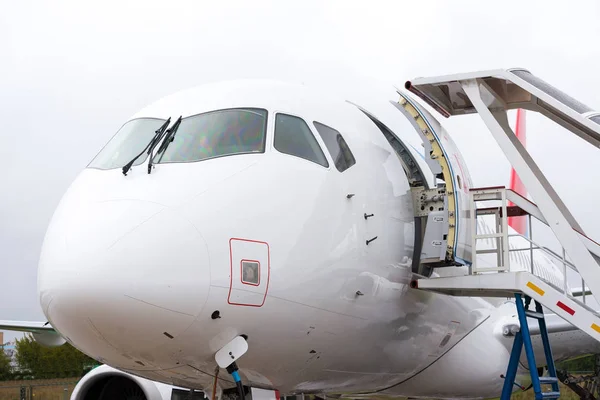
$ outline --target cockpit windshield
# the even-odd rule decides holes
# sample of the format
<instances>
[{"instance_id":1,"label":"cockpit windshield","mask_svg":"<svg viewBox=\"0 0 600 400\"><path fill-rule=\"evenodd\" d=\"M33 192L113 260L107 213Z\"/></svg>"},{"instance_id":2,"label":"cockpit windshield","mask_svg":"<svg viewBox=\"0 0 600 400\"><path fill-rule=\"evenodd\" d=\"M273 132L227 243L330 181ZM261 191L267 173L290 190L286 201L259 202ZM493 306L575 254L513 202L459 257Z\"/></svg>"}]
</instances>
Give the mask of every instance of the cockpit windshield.
<instances>
[{"instance_id":1,"label":"cockpit windshield","mask_svg":"<svg viewBox=\"0 0 600 400\"><path fill-rule=\"evenodd\" d=\"M229 155L247 153L261 153L265 151L265 146L267 119L267 111L263 109L245 108L237 108L209 112L189 117L183 119L172 142L167 146L163 153L157 153L154 160L155 163L166 163L191 162Z\"/></svg>"},{"instance_id":2,"label":"cockpit windshield","mask_svg":"<svg viewBox=\"0 0 600 400\"><path fill-rule=\"evenodd\" d=\"M263 109L247 108L235 108L208 112L182 119L175 135L167 137L173 141L159 148L153 159L154 163L167 163L190 162L234 154L253 153L263 153L265 149L267 118L267 111ZM166 120L154 118L141 118L127 121L91 162L87 167L105 170L122 168L142 152L156 134L156 130L162 126ZM134 166L140 165L148 158L145 153L133 161Z\"/></svg>"},{"instance_id":3,"label":"cockpit windshield","mask_svg":"<svg viewBox=\"0 0 600 400\"><path fill-rule=\"evenodd\" d=\"M87 167L106 170L110 169L121 168L129 162L145 148L161 126L165 121L164 119L150 118L141 118L128 121L119 130L100 152L96 156ZM133 165L139 165L143 163L147 156L143 155L136 160Z\"/></svg>"}]
</instances>

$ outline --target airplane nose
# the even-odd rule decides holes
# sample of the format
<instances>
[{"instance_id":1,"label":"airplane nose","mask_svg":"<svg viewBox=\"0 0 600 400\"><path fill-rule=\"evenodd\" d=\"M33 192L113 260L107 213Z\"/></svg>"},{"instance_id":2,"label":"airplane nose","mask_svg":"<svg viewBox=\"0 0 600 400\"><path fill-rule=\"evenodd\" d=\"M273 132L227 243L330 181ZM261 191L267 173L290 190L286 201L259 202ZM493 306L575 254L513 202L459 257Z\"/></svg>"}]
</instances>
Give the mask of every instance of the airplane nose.
<instances>
[{"instance_id":1,"label":"airplane nose","mask_svg":"<svg viewBox=\"0 0 600 400\"><path fill-rule=\"evenodd\" d=\"M72 204L58 209L47 232L40 260L38 288L43 309L49 320L59 332L83 348L88 341L92 356L98 350L98 341L122 355L133 351L153 348L176 337L188 328L200 312L207 298L210 279L210 270L207 246L199 231L186 219L170 208L156 203L136 200L117 200ZM97 338L96 343L89 342L90 333Z\"/></svg>"}]
</instances>

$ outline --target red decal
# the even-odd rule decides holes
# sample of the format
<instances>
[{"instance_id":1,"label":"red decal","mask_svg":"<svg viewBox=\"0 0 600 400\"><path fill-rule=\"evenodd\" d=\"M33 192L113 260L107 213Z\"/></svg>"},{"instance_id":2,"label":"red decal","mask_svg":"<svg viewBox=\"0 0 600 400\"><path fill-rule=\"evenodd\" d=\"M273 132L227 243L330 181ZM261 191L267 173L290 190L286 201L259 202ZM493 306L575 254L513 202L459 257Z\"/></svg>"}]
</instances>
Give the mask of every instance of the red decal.
<instances>
[{"instance_id":1,"label":"red decal","mask_svg":"<svg viewBox=\"0 0 600 400\"><path fill-rule=\"evenodd\" d=\"M560 301L558 301L557 304L557 306L571 315L574 315L576 311L566 305Z\"/></svg>"},{"instance_id":2,"label":"red decal","mask_svg":"<svg viewBox=\"0 0 600 400\"><path fill-rule=\"evenodd\" d=\"M524 147L526 147L526 140L525 109L517 109L515 134ZM527 191L522 181L513 168L511 168L510 181L510 189L525 198L527 197ZM522 235L525 235L527 231L527 219L522 217L508 217L508 225L512 227L516 231ZM513 202L509 202L508 206L514 206Z\"/></svg>"}]
</instances>

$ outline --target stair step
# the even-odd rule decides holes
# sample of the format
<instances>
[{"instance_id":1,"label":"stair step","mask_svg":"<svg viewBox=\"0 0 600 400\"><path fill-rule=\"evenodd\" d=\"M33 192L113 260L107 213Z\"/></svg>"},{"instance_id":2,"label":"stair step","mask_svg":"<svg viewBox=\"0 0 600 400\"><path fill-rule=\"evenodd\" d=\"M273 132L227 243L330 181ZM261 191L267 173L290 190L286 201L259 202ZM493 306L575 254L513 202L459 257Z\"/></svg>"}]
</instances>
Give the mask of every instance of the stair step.
<instances>
[{"instance_id":1,"label":"stair step","mask_svg":"<svg viewBox=\"0 0 600 400\"><path fill-rule=\"evenodd\" d=\"M542 319L544 318L544 314L543 313L539 313L534 311L526 310L525 312L526 316L537 319Z\"/></svg>"},{"instance_id":2,"label":"stair step","mask_svg":"<svg viewBox=\"0 0 600 400\"><path fill-rule=\"evenodd\" d=\"M545 399L558 399L560 396L560 392L545 392L543 393L542 394L542 398Z\"/></svg>"},{"instance_id":3,"label":"stair step","mask_svg":"<svg viewBox=\"0 0 600 400\"><path fill-rule=\"evenodd\" d=\"M556 377L540 377L539 380L541 384L547 384L558 383L558 378Z\"/></svg>"}]
</instances>

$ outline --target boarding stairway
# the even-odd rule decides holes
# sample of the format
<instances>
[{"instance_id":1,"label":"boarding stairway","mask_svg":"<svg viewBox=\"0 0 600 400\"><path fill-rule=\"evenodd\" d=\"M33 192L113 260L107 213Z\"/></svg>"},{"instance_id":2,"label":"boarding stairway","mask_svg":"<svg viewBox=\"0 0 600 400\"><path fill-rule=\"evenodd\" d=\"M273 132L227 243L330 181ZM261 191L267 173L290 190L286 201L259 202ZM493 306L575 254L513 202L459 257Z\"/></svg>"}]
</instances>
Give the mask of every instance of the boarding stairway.
<instances>
[{"instance_id":1,"label":"boarding stairway","mask_svg":"<svg viewBox=\"0 0 600 400\"><path fill-rule=\"evenodd\" d=\"M594 146L600 148L600 115L525 70L524 69L487 71L418 79L406 83L405 88L445 117L474 113L478 113L521 179L536 204L505 187L468 188L469 207L462 210L462 218L469 221L470 246L465 245L462 264L468 266L468 272L462 276L420 278L412 282L413 288L455 296L463 296L515 298L521 328L515 337L501 399L509 399L512 391L522 348L525 348L536 399L559 398L558 380L552 357L544 316L543 306L600 342L600 316L586 304L586 294L600 301L600 245L587 237L575 219L508 125L507 110L520 108L535 111L551 119ZM539 378L529 334L528 318L537 319L546 357L549 376ZM533 240L531 229L532 217L550 227L562 248L561 255ZM562 282L552 281L534 266L533 252L541 252L562 268ZM513 216L529 217L529 237L509 233L507 219ZM582 279L581 296L573 296L567 285L567 268L574 270ZM511 252L529 253L530 269L523 269L523 263L511 266ZM478 221L482 218L494 218L495 232L478 232ZM492 240L495 244L492 248L480 249L479 242ZM543 392L542 385L552 386L551 392ZM488 255L495 255L495 262L490 265ZM511 241L517 241L519 245L511 247ZM399 104L406 103L404 95Z\"/></svg>"},{"instance_id":2,"label":"boarding stairway","mask_svg":"<svg viewBox=\"0 0 600 400\"><path fill-rule=\"evenodd\" d=\"M505 385L501 399L509 399L512 391L522 349L524 348L532 378L532 385L538 399L558 398L560 394L558 387L558 376L555 368L542 306L560 316L575 326L600 340L600 315L586 304L586 290L582 291L581 295L570 291L565 278L560 285L541 276L541 272L534 264L534 254L540 252L562 267L562 277L567 276L567 268L576 271L575 265L568 260L564 251L560 255L534 241L531 237L508 233L508 217L521 216L529 218L529 227L533 218L546 223L537 206L511 190L501 187L470 189L475 225L478 218L493 217L497 231L492 233L479 233L474 228L473 245L476 255L494 255L497 262L493 266L481 265L481 257L475 257L467 275L441 278L420 279L413 283L413 287L434 292L457 296L498 297L507 298L514 296L521 329L516 333L505 379ZM539 377L530 336L528 318L537 320L544 350L548 372L548 376ZM530 264L528 271L510 266L511 253L527 253ZM594 258L600 256L600 246L596 243L575 230ZM477 242L491 239L497 244L493 249L479 249ZM501 204L494 207L478 206L478 203L485 203L492 201ZM552 391L548 392L541 391L544 385L552 385ZM512 240L518 240L520 245L510 246ZM585 289L585 280L581 285Z\"/></svg>"}]
</instances>

